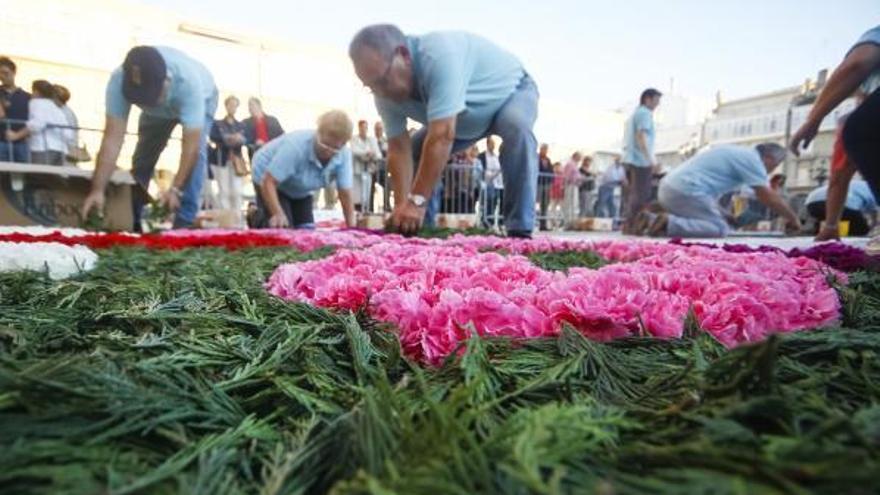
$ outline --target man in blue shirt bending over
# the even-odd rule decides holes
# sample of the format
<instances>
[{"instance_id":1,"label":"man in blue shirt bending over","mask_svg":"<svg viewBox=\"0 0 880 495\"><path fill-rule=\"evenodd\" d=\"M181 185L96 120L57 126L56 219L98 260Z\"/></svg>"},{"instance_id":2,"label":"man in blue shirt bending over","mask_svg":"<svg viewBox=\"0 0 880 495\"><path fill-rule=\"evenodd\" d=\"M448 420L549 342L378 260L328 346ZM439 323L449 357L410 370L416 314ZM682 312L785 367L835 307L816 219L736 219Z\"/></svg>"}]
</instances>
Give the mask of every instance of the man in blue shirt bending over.
<instances>
[{"instance_id":1,"label":"man in blue shirt bending over","mask_svg":"<svg viewBox=\"0 0 880 495\"><path fill-rule=\"evenodd\" d=\"M643 210L637 217L634 225L635 235L647 234L654 236L667 235L673 237L725 237L730 229L718 203L719 198L726 193L748 186L753 188L757 199L784 218L790 230L798 231L802 228L797 216L779 194L770 188L768 176L785 158L785 148L775 143L764 143L753 147L726 145L718 146L698 154L676 168L662 179L659 186L658 199L665 212L657 213Z\"/></svg>"},{"instance_id":2,"label":"man in blue shirt bending over","mask_svg":"<svg viewBox=\"0 0 880 495\"><path fill-rule=\"evenodd\" d=\"M192 224L199 209L199 200L207 169L207 143L218 101L218 94L212 75L201 63L174 48L166 47L138 46L129 51L122 66L112 73L106 89L106 120L104 133L98 154L90 192L83 205L83 217L93 208L103 210L105 200L104 191L113 172L124 140L130 108L134 104L141 109L138 125L138 140L132 160L132 172L136 180L146 189L152 177L155 166L175 127L179 124L183 127L179 168L169 189L161 196L161 203L176 213L173 227L184 228ZM135 230L140 230L140 221L143 204L139 197L134 197L133 204Z\"/></svg>"},{"instance_id":3,"label":"man in blue shirt bending over","mask_svg":"<svg viewBox=\"0 0 880 495\"><path fill-rule=\"evenodd\" d=\"M358 32L350 44L349 53L358 77L375 94L375 103L388 135L388 167L392 177L395 204L390 221L391 227L404 233L416 232L423 223L431 224L438 205L432 196L451 153L463 150L489 135L499 135L503 141L500 157L505 193L503 204L504 222L509 236L529 237L534 227L537 174L537 143L532 129L537 115L538 90L536 86L516 57L486 39L464 32L436 32L418 36L405 36L396 25L371 25ZM421 123L425 126L411 137L406 129L407 118Z\"/></svg>"}]
</instances>

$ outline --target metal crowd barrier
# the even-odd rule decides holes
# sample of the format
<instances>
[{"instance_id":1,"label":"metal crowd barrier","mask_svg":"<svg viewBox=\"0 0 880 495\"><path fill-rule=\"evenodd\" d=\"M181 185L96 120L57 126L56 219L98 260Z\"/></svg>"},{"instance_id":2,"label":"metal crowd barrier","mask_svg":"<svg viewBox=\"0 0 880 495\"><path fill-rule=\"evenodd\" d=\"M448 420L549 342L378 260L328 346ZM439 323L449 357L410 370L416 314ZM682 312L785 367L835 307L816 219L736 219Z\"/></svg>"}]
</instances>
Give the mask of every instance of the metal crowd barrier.
<instances>
[{"instance_id":1,"label":"metal crowd barrier","mask_svg":"<svg viewBox=\"0 0 880 495\"><path fill-rule=\"evenodd\" d=\"M435 217L435 225L455 227L479 226L498 231L503 228L503 190L496 190L486 178L483 166L475 164L453 163L446 166L430 200ZM604 216L619 217L622 192L618 186L611 198L598 194L597 183L591 189L578 182L569 182L561 175L550 173L539 173L536 186L536 226L543 230L564 230L577 228L578 220L585 217ZM87 164L84 168L92 169L104 130L85 127L49 125L14 146L5 141L0 141L0 161L35 163L65 166L79 166ZM393 205L392 184L385 160L376 160L367 164L355 164L355 208L363 215L384 216L391 212ZM207 180L202 199L206 208L226 206L215 197L212 182ZM172 136L163 154L176 157L179 153L180 137ZM126 139L119 159L124 160L133 155L137 139ZM1 119L0 131L28 124L23 120ZM222 154L220 147L216 147L211 162L219 164ZM137 137L137 133L126 133L127 137ZM242 203L253 198L243 197Z\"/></svg>"},{"instance_id":2,"label":"metal crowd barrier","mask_svg":"<svg viewBox=\"0 0 880 495\"><path fill-rule=\"evenodd\" d=\"M446 166L432 196L428 200L432 203L429 209L435 213L436 226L480 226L485 218L491 218L494 223L500 220L500 211L490 213L486 211L486 196L487 192L482 167L465 164L451 164ZM361 213L372 215L383 215L389 213L393 208L391 179L384 161L377 161L367 167L355 166L355 189L354 194ZM488 222L483 226L489 226Z\"/></svg>"},{"instance_id":3,"label":"metal crowd barrier","mask_svg":"<svg viewBox=\"0 0 880 495\"><path fill-rule=\"evenodd\" d=\"M39 130L30 130L27 136L14 141L7 140L6 135L8 131L18 131L27 127L28 121L15 119L1 119L0 124L0 132L2 136L0 143L0 160L10 162L29 163L49 165L65 165L71 163L71 158L76 154L75 149L79 147L79 129L75 127L48 124Z\"/></svg>"},{"instance_id":4,"label":"metal crowd barrier","mask_svg":"<svg viewBox=\"0 0 880 495\"><path fill-rule=\"evenodd\" d=\"M13 143L5 140L6 129L19 129L29 122L22 119L0 119L0 134L3 138L0 142L0 161L70 166L78 166L84 164L93 164L89 168L93 168L104 130L90 127L49 124L39 131L31 131L29 136ZM120 154L120 160L129 160L133 154L137 141L137 133L125 132L126 139ZM181 139L176 135L172 135L163 154L173 153L175 165L178 156ZM47 154L36 150L47 150Z\"/></svg>"},{"instance_id":5,"label":"metal crowd barrier","mask_svg":"<svg viewBox=\"0 0 880 495\"><path fill-rule=\"evenodd\" d=\"M536 219L541 230L570 230L579 228L579 220L594 217L618 219L620 215L623 193L620 187L612 188L604 194L599 194L598 179L591 180L588 184L584 179L570 180L560 174L550 173L538 173Z\"/></svg>"},{"instance_id":6,"label":"metal crowd barrier","mask_svg":"<svg viewBox=\"0 0 880 495\"><path fill-rule=\"evenodd\" d=\"M479 226L493 230L500 230L503 226L503 190L497 190L485 178L483 168L465 164L452 163L446 166L431 199L434 204L432 209L436 214L435 225ZM596 180L590 187L580 183L566 183L564 178L554 174L540 173L536 185L536 221L541 230L564 230L576 228L580 219L588 217L606 217L615 219L619 216L622 193L620 186L613 189L611 196L599 197ZM384 215L392 210L391 179L384 164L380 162L374 167L356 168L356 174L360 174L360 180L355 180L355 198L367 198L360 203L360 212L369 215ZM600 199L607 203L601 206L597 203Z\"/></svg>"}]
</instances>

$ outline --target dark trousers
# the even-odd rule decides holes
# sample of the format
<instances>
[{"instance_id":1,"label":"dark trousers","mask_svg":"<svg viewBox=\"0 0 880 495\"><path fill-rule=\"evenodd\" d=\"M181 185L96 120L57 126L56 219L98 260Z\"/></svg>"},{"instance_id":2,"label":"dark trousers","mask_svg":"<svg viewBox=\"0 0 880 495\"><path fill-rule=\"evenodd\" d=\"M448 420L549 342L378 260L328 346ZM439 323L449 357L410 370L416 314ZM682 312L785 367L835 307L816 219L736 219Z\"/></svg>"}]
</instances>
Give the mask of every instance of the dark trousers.
<instances>
[{"instance_id":1,"label":"dark trousers","mask_svg":"<svg viewBox=\"0 0 880 495\"><path fill-rule=\"evenodd\" d=\"M313 214L313 197L309 196L302 198L295 199L288 196L281 191L277 191L279 201L281 208L288 220L288 222L293 228L304 229L313 229L315 225ZM257 213L254 220L254 224L256 228L269 228L269 220L272 215L266 204L258 185L255 184L257 207Z\"/></svg>"},{"instance_id":2,"label":"dark trousers","mask_svg":"<svg viewBox=\"0 0 880 495\"><path fill-rule=\"evenodd\" d=\"M859 171L870 186L875 197L880 198L880 89L876 90L855 110L848 116L843 132L843 141L846 152L849 158L857 167Z\"/></svg>"},{"instance_id":3,"label":"dark trousers","mask_svg":"<svg viewBox=\"0 0 880 495\"><path fill-rule=\"evenodd\" d=\"M35 164L40 164L60 166L64 164L64 154L59 151L48 150L46 151L35 151L31 152L31 162Z\"/></svg>"},{"instance_id":4,"label":"dark trousers","mask_svg":"<svg viewBox=\"0 0 880 495\"><path fill-rule=\"evenodd\" d=\"M551 184L550 182L539 182L542 180L546 181L547 179L542 176L539 176L538 195L540 218L540 230L544 231L548 230L547 223L548 212L549 208Z\"/></svg>"},{"instance_id":5,"label":"dark trousers","mask_svg":"<svg viewBox=\"0 0 880 495\"><path fill-rule=\"evenodd\" d=\"M146 190L153 176L156 165L169 140L173 130L179 124L177 120L154 117L141 113L138 124L138 139L132 159L132 174L137 182ZM199 157L184 185L179 208L174 217L174 228L186 228L192 224L200 207L201 190L207 177L207 140L210 128L213 123L212 117L206 116L206 121L201 133ZM140 231L141 219L144 205L142 195L133 195L132 204L135 231Z\"/></svg>"},{"instance_id":6,"label":"dark trousers","mask_svg":"<svg viewBox=\"0 0 880 495\"><path fill-rule=\"evenodd\" d=\"M644 206L650 203L652 195L652 166L640 167L629 164L625 164L626 171L628 182L627 193L626 210L623 214L624 218L634 218Z\"/></svg>"},{"instance_id":7,"label":"dark trousers","mask_svg":"<svg viewBox=\"0 0 880 495\"><path fill-rule=\"evenodd\" d=\"M870 230L870 227L866 218L862 212L848 208L845 208L841 217L843 221L849 221L849 234L853 236L866 236ZM818 233L819 227L819 222L824 221L826 217L826 201L820 201L807 204L807 210L811 217L817 220L817 224L814 230L814 234Z\"/></svg>"}]
</instances>

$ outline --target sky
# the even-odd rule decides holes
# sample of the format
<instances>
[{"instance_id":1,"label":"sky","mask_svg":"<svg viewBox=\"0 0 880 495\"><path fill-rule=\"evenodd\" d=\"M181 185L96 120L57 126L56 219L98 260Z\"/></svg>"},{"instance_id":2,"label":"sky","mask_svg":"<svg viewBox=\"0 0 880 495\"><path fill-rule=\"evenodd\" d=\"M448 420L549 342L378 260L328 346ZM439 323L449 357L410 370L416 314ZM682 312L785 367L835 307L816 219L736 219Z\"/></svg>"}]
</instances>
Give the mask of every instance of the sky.
<instances>
[{"instance_id":1,"label":"sky","mask_svg":"<svg viewBox=\"0 0 880 495\"><path fill-rule=\"evenodd\" d=\"M397 0L349 1L209 0L138 0L179 14L194 22L204 22L247 33L264 33L271 37L347 50L349 39L362 26L377 22L396 22L406 33L421 33L435 30L458 29L479 33L519 56L540 87L542 97L597 109L617 109L633 103L643 88L651 86L688 97L709 100L720 90L725 100L800 84L826 66L833 69L856 39L866 30L880 23L880 0L652 0L509 0L501 1L453 0L420 2Z\"/></svg>"}]
</instances>

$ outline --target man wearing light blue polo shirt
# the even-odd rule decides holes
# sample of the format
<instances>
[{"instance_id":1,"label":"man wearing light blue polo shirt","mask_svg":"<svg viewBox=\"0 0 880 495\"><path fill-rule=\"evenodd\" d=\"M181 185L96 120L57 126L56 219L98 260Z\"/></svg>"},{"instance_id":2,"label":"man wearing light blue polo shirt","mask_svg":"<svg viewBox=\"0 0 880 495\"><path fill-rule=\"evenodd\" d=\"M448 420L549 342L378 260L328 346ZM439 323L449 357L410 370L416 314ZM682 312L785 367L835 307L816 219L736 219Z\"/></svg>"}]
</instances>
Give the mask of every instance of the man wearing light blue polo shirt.
<instances>
[{"instance_id":1,"label":"man wearing light blue polo shirt","mask_svg":"<svg viewBox=\"0 0 880 495\"><path fill-rule=\"evenodd\" d=\"M252 160L252 176L257 197L256 228L314 228L313 207L313 193L335 181L347 226L355 227L355 219L352 192L353 177L352 152L345 146L352 136L353 128L351 121L344 112L336 110L325 113L318 119L318 130L304 130L291 132L274 139L257 151Z\"/></svg>"},{"instance_id":2,"label":"man wearing light blue polo shirt","mask_svg":"<svg viewBox=\"0 0 880 495\"><path fill-rule=\"evenodd\" d=\"M642 210L634 222L634 234L665 235L673 237L724 237L729 233L729 227L718 203L720 196L745 186L753 187L757 199L785 218L792 230L800 230L800 223L796 215L780 196L770 188L768 174L785 159L785 149L776 143L763 143L753 148L733 145L722 145L700 153L677 167L661 180L658 193L659 201L665 212L657 213Z\"/></svg>"},{"instance_id":3,"label":"man wearing light blue polo shirt","mask_svg":"<svg viewBox=\"0 0 880 495\"><path fill-rule=\"evenodd\" d=\"M138 124L138 140L132 160L132 172L138 183L146 189L153 175L155 166L175 127L179 124L183 127L179 168L169 189L161 196L161 203L176 213L173 227L182 228L192 224L199 209L199 200L207 169L207 142L218 102L218 93L211 74L204 65L180 51L169 47L138 46L129 51L122 66L112 73L106 89L106 123L93 177L92 188L83 205L83 217L93 208L104 210L104 190L114 170L124 139L131 104L142 109ZM133 199L134 228L139 231L143 203L138 194Z\"/></svg>"},{"instance_id":4,"label":"man wearing light blue polo shirt","mask_svg":"<svg viewBox=\"0 0 880 495\"><path fill-rule=\"evenodd\" d=\"M640 94L640 104L626 122L624 130L622 161L626 170L628 186L626 190L627 196L623 202L624 206L624 214L628 221L624 225L624 233L629 233L632 221L642 208L650 202L652 193L652 179L654 170L658 165L654 152L655 131L653 117L653 112L659 105L663 93L653 88L648 88Z\"/></svg>"},{"instance_id":5,"label":"man wearing light blue polo shirt","mask_svg":"<svg viewBox=\"0 0 880 495\"><path fill-rule=\"evenodd\" d=\"M391 174L395 200L390 226L404 233L416 232L424 222L430 225L438 205L433 193L451 153L463 150L489 135L499 135L503 142L499 156L505 192L503 209L508 236L529 237L534 226L537 173L537 143L532 129L537 115L538 89L516 57L484 38L466 32L434 32L419 36L406 36L394 25L374 25L362 29L351 42L349 51L357 76L374 93L376 107L384 123L388 137L388 167ZM407 118L421 123L425 126L411 137L406 131Z\"/></svg>"}]
</instances>

